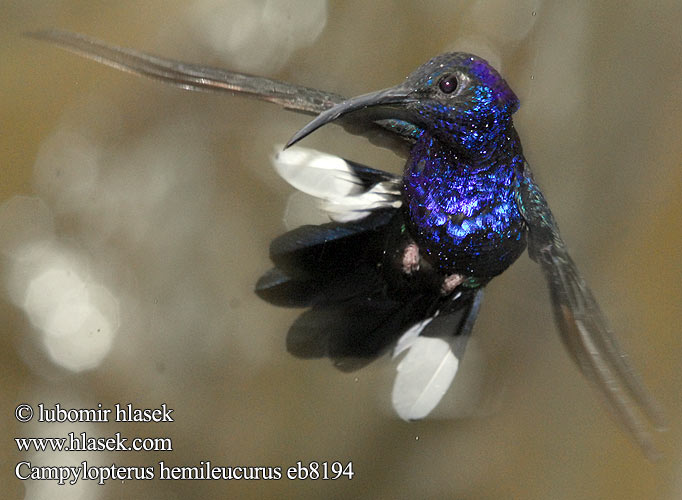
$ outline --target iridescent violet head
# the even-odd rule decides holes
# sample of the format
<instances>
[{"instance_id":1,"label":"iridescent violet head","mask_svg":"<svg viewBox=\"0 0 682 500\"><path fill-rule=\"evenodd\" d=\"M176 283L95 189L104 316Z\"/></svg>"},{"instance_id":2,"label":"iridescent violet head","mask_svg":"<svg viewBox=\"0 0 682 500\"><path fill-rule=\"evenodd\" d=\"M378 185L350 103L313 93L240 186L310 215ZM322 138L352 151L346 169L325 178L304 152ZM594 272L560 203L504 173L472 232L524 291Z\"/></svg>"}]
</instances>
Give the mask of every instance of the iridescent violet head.
<instances>
[{"instance_id":1,"label":"iridescent violet head","mask_svg":"<svg viewBox=\"0 0 682 500\"><path fill-rule=\"evenodd\" d=\"M433 136L446 146L452 147L466 155L489 155L511 122L511 115L518 109L519 101L504 79L486 61L471 54L454 52L437 56L418 68L397 86L350 99L322 113L291 138L288 147L320 127L345 115L356 114L359 120L375 120L392 118L410 122Z\"/></svg>"}]
</instances>

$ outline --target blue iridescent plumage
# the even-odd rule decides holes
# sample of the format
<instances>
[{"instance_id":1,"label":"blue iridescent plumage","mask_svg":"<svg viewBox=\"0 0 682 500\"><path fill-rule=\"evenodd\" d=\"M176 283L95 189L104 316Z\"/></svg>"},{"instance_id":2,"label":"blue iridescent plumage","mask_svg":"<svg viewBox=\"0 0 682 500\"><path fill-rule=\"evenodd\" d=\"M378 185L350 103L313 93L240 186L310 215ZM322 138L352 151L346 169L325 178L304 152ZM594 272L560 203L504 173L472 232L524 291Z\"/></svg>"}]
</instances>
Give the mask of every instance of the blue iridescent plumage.
<instances>
[{"instance_id":1,"label":"blue iridescent plumage","mask_svg":"<svg viewBox=\"0 0 682 500\"><path fill-rule=\"evenodd\" d=\"M395 355L407 352L400 364L392 398L396 411L405 419L422 418L439 402L456 372L479 309L484 285L514 262L528 245L529 256L540 265L548 284L556 321L563 341L583 374L597 386L609 406L650 458L657 456L647 420L660 430L665 425L661 409L643 387L616 340L592 294L567 251L554 218L527 165L511 118L520 102L502 77L486 61L470 54L450 53L431 58L395 87L346 100L342 96L289 83L164 59L113 46L80 35L54 30L31 34L108 65L193 90L239 93L317 117L290 139L287 148L326 123L338 120L349 132L364 135L375 143L403 152L408 158L402 177L315 152L283 152L276 158L282 175L301 190L324 199L335 220L323 225L302 226L275 239L269 248L274 267L261 277L255 288L261 298L278 305L309 308L293 323L286 340L289 351L300 357L329 356L341 370L357 369L394 346ZM327 188L343 179L341 194L335 195ZM333 182L319 183L326 173Z\"/></svg>"},{"instance_id":2,"label":"blue iridescent plumage","mask_svg":"<svg viewBox=\"0 0 682 500\"><path fill-rule=\"evenodd\" d=\"M505 270L525 249L525 222L515 202L514 192L517 177L523 168L522 156L514 147L497 149L496 161L480 163L470 158L457 155L424 132L413 147L403 177L406 219L416 242L429 260L445 273L457 273L484 279L491 278Z\"/></svg>"}]
</instances>

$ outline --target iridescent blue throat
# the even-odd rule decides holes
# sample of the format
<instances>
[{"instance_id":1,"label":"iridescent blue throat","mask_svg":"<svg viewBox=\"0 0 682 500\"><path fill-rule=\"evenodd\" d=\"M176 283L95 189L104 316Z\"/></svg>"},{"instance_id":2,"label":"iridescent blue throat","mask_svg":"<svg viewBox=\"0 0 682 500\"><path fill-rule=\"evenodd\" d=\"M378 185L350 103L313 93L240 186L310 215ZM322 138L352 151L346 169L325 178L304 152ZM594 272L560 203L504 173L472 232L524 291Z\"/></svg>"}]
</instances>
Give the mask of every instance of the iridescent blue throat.
<instances>
[{"instance_id":1,"label":"iridescent blue throat","mask_svg":"<svg viewBox=\"0 0 682 500\"><path fill-rule=\"evenodd\" d=\"M524 163L520 142L511 125L499 142L492 155L488 152L484 157L464 157L452 148L446 147L426 131L422 133L413 147L403 177L406 216L409 231L426 259L447 274L455 273L486 280L498 275L511 265L525 249L525 224L516 204L514 190Z\"/></svg>"}]
</instances>

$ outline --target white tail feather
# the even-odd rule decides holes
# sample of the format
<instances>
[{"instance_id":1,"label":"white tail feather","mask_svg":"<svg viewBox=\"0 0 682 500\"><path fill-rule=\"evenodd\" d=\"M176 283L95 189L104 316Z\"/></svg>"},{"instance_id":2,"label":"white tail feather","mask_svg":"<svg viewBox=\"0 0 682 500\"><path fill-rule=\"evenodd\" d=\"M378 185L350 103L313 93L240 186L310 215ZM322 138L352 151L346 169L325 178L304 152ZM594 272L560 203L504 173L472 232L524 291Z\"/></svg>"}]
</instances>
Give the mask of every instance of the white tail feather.
<instances>
[{"instance_id":1,"label":"white tail feather","mask_svg":"<svg viewBox=\"0 0 682 500\"><path fill-rule=\"evenodd\" d=\"M306 148L292 147L277 152L272 159L273 165L280 176L295 188L312 196L323 199L334 199L351 195L362 191L361 184L345 160L339 157Z\"/></svg>"},{"instance_id":2,"label":"white tail feather","mask_svg":"<svg viewBox=\"0 0 682 500\"><path fill-rule=\"evenodd\" d=\"M421 419L428 415L438 404L450 386L458 370L459 362L451 348L451 344L443 339L431 337L416 337L411 341L409 346L403 346L401 350L409 347L409 351L399 364L397 368L397 374L392 393L392 402L395 410L402 419L407 420Z\"/></svg>"},{"instance_id":3,"label":"white tail feather","mask_svg":"<svg viewBox=\"0 0 682 500\"><path fill-rule=\"evenodd\" d=\"M397 208L401 206L401 200L396 198L397 194L393 185L388 182L379 183L370 190L361 194L347 196L340 198L326 200L321 204L321 208L334 220L338 222L348 222L359 219L368 215L370 211L390 207Z\"/></svg>"},{"instance_id":4,"label":"white tail feather","mask_svg":"<svg viewBox=\"0 0 682 500\"><path fill-rule=\"evenodd\" d=\"M396 182L389 181L379 182L370 189L366 189L349 164L342 158L306 148L292 147L276 153L272 158L273 165L280 176L296 189L320 200L318 206L332 220L339 222L349 222L363 218L374 210L391 207L396 208L401 205L399 186Z\"/></svg>"}]
</instances>

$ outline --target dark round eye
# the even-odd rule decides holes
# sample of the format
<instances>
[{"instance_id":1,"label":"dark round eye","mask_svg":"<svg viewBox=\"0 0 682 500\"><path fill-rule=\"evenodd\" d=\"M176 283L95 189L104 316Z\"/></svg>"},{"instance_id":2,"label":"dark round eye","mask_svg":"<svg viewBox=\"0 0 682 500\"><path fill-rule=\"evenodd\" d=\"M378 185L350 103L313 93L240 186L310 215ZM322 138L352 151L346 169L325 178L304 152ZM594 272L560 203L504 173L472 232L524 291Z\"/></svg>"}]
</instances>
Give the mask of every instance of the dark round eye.
<instances>
[{"instance_id":1,"label":"dark round eye","mask_svg":"<svg viewBox=\"0 0 682 500\"><path fill-rule=\"evenodd\" d=\"M442 92L448 94L452 93L457 89L458 81L455 74L451 74L443 77L439 82L439 87Z\"/></svg>"}]
</instances>

